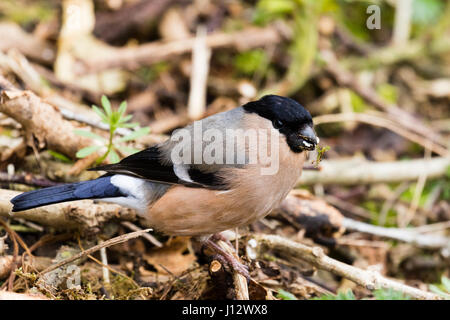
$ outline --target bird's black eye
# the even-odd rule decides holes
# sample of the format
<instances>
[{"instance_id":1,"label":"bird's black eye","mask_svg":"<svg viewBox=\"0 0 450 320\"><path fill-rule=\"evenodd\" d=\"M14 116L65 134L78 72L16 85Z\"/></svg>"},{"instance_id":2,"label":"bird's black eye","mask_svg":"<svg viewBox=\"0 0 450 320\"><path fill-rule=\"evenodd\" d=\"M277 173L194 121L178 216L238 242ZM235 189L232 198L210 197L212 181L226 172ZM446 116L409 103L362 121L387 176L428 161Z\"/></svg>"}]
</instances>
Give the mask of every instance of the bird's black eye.
<instances>
[{"instance_id":1,"label":"bird's black eye","mask_svg":"<svg viewBox=\"0 0 450 320\"><path fill-rule=\"evenodd\" d=\"M273 119L273 124L274 128L278 129L284 126L284 124L281 120L277 119L275 119L274 121Z\"/></svg>"}]
</instances>

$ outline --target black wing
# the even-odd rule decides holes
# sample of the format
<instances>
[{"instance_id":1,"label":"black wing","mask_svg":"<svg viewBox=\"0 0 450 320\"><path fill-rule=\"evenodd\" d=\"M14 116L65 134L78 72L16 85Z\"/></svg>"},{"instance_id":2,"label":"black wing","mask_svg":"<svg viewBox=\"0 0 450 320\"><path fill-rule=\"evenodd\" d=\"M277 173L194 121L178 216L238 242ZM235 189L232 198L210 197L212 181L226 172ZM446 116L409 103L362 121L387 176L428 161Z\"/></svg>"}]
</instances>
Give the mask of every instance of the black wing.
<instances>
[{"instance_id":1,"label":"black wing","mask_svg":"<svg viewBox=\"0 0 450 320\"><path fill-rule=\"evenodd\" d=\"M227 190L228 187L224 180L214 172L204 172L197 168L191 167L187 169L187 173L192 181L188 181L181 179L176 175L173 164L167 160L163 160L163 156L158 146L154 146L134 154L125 158L116 164L105 165L93 168L88 170L101 170L109 173L124 174L133 176L156 182L168 184L181 184L192 187L200 187L218 190Z\"/></svg>"}]
</instances>

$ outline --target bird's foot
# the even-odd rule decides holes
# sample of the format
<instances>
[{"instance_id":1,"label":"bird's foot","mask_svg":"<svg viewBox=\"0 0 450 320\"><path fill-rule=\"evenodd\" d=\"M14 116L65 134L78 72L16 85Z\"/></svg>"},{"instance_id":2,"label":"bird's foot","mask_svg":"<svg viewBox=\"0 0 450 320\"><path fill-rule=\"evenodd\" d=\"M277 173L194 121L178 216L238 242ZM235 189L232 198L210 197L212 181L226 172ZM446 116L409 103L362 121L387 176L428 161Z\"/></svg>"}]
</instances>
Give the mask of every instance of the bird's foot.
<instances>
[{"instance_id":1,"label":"bird's foot","mask_svg":"<svg viewBox=\"0 0 450 320\"><path fill-rule=\"evenodd\" d=\"M249 281L251 280L248 267L239 261L237 257L230 253L225 250L210 238L210 239L206 240L204 244L214 251L217 255L214 255L214 259L218 260L221 264L239 273L245 277ZM230 245L231 249L233 247Z\"/></svg>"}]
</instances>

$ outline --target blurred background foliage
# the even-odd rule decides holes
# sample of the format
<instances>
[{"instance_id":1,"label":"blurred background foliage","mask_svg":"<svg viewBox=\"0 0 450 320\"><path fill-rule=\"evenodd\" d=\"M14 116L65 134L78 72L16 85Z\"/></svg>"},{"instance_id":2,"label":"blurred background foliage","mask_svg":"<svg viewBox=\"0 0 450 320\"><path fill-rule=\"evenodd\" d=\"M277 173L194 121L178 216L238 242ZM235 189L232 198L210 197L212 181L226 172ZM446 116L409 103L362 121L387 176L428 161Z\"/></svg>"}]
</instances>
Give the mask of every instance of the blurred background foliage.
<instances>
[{"instance_id":1,"label":"blurred background foliage","mask_svg":"<svg viewBox=\"0 0 450 320\"><path fill-rule=\"evenodd\" d=\"M357 158L375 162L393 162L442 156L450 148L450 2L443 0L225 0L156 0L152 1L138 0L0 0L0 23L17 25L29 35L44 43L56 57L40 59L35 56L36 52L24 53L38 71L42 96L49 90L83 106L81 111L86 112L92 104L101 105L101 96L107 93L113 108L117 109L122 101L128 101L127 119L144 127L141 132L164 136L192 120L187 115L193 69L191 49L172 55L164 44L193 40L202 25L209 36L229 36L234 39L228 44L214 46L208 65L204 116L229 109L269 93L289 96L306 106L314 117L348 114L375 115L419 137L421 141L406 139L377 124L348 121L330 121L315 126L323 145L332 147L325 154L325 160L346 160ZM450 221L450 167L437 178L377 183L366 181L359 185L317 184L305 187L312 193L329 201L328 195L346 202L347 206L335 205L345 214L382 227L414 227ZM426 250L409 254L397 241L390 241L390 250L402 258L400 262L384 251L386 274L440 283L442 274L449 276L449 258ZM63 4L87 5L86 29L83 34L72 34L63 40ZM167 52L154 52L144 62L128 61L122 58L134 50L153 46L169 51L168 57L159 58ZM367 22L372 13L366 10L374 4L380 11L380 29L368 29ZM134 150L150 145L134 134L132 139L119 141L131 144L122 148ZM343 290L336 295L323 295L322 299L354 299L362 293ZM266 35L261 29L277 33L274 40L253 45L259 36ZM72 164L78 160L51 150L52 159ZM16 139L19 135L18 130L0 126L0 135ZM14 40L2 46L7 36L0 27L0 50L6 54ZM424 147L432 140L445 151L427 153ZM388 293L379 291L374 298L405 298L394 292ZM65 70L58 70L56 61L65 55L74 59L62 64ZM345 253L347 259L366 255L354 248ZM448 278L442 278L442 283L433 288L448 293ZM409 18L401 17L399 10L400 2L412 13ZM27 79L17 76L16 85L30 89ZM279 291L280 299L296 298L288 291ZM115 162L127 154L113 151L110 156ZM113 65L98 71L104 59ZM418 266L414 273L408 263L413 260ZM97 133L108 139L108 133L96 129ZM92 153L100 148L90 146Z\"/></svg>"}]
</instances>

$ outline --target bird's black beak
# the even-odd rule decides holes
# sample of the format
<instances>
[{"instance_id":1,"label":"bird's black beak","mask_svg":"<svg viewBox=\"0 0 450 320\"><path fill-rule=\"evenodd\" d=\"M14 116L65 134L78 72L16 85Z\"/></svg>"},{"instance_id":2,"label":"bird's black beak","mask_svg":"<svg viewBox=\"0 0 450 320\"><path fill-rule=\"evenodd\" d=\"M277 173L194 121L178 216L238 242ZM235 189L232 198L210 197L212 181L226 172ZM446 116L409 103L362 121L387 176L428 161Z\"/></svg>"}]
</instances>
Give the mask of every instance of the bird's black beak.
<instances>
[{"instance_id":1,"label":"bird's black beak","mask_svg":"<svg viewBox=\"0 0 450 320\"><path fill-rule=\"evenodd\" d=\"M314 150L319 142L319 140L314 130L311 126L307 125L304 128L299 131L299 144L300 142L299 148L304 150L308 150L310 151Z\"/></svg>"}]
</instances>

